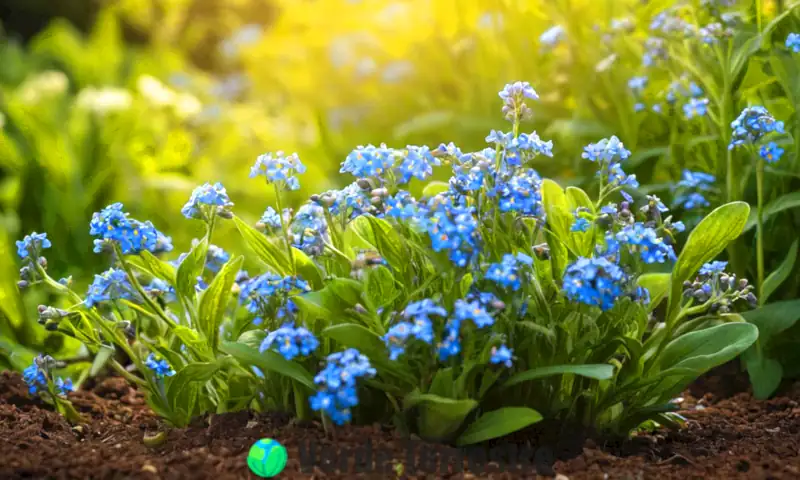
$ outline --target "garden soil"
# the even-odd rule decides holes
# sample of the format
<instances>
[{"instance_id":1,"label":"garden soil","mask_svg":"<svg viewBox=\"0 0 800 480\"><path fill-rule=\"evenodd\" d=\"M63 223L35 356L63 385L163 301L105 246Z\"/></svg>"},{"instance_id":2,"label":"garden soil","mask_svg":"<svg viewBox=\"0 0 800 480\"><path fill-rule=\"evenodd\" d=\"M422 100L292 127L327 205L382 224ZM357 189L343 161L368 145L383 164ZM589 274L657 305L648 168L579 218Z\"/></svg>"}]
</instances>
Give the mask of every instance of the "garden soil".
<instances>
[{"instance_id":1,"label":"garden soil","mask_svg":"<svg viewBox=\"0 0 800 480\"><path fill-rule=\"evenodd\" d=\"M479 455L466 462L444 462L449 473L442 473L441 466L430 462L430 453L442 459L456 450L419 442L413 467L407 461L408 443L383 426L337 428L335 440L316 423L296 424L286 416L238 413L213 416L184 429L165 429L148 409L141 394L118 378L108 378L86 390L71 394L71 400L87 421L74 427L38 401L28 397L26 387L18 374L0 374L0 479L34 478L117 479L256 479L245 464L249 448L258 439L268 437L280 441L288 451L289 462L278 478L314 479L391 478L500 478L617 479L800 479L800 384L789 385L780 397L767 401L757 401L738 387L747 386L739 380L731 381L728 375L707 378L686 392L681 403L681 413L688 421L685 429L638 436L622 445L583 438L567 442L551 441L547 447L535 448L517 443L521 471L498 473L498 462L481 463ZM369 444L373 452L371 465L380 464L367 473L355 473L366 464L355 456L341 455L338 461L323 451L360 449ZM510 442L523 438L543 446L548 440L547 426L536 428L505 441ZM167 430L165 443L147 447L142 438ZM309 462L309 441L317 445L318 460ZM458 463L465 471L452 473Z\"/></svg>"}]
</instances>

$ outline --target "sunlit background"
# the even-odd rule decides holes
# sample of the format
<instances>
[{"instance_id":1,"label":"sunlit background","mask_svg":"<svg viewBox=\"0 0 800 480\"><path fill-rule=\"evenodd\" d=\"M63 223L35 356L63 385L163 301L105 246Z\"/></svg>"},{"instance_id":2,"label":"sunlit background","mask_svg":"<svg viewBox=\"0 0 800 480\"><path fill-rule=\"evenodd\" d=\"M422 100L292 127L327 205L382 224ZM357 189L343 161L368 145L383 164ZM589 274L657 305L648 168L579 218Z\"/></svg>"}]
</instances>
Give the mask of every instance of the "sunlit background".
<instances>
[{"instance_id":1,"label":"sunlit background","mask_svg":"<svg viewBox=\"0 0 800 480\"><path fill-rule=\"evenodd\" d=\"M17 286L18 268L13 241L32 231L47 232L54 245L48 252L48 268L54 278L71 276L78 285L87 284L108 260L92 253L88 224L92 213L113 202L122 202L135 218L148 219L173 238L176 254L188 248L199 227L179 213L193 188L202 182L223 182L236 206L237 214L254 222L273 200L265 184L247 177L258 154L273 151L297 152L309 169L293 199L295 207L312 193L344 186L352 181L339 174L339 163L358 145L385 143L394 147L454 142L466 152L483 148L489 130L507 128L497 93L509 81L530 81L541 97L526 128L555 143L555 158L534 167L543 175L578 184L589 171L579 155L584 144L615 134L635 153L628 167L645 183L657 185L675 177L681 165L657 168L669 131L667 120L654 114L636 115L636 98L630 94L629 80L641 73L651 18L675 2L671 0L147 0L6 0L0 13L0 284L0 367L28 363L31 350L55 351L63 347L63 337L50 336L30 318L36 304L48 301L30 292L22 302ZM237 235L218 235L221 248L240 249ZM650 76L650 89L663 91L670 79ZM695 147L707 140L695 131Z\"/></svg>"}]
</instances>

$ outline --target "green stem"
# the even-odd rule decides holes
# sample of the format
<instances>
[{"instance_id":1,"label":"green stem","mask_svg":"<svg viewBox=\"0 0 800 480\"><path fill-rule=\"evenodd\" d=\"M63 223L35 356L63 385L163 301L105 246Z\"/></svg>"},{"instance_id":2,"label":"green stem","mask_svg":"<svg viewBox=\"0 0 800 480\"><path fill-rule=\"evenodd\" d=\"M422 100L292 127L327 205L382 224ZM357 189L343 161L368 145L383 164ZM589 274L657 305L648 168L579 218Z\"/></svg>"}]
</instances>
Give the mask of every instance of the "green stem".
<instances>
[{"instance_id":1,"label":"green stem","mask_svg":"<svg viewBox=\"0 0 800 480\"><path fill-rule=\"evenodd\" d=\"M134 288L144 300L147 305L173 330L178 326L163 310L146 292L135 276L130 266L125 259L120 247L115 242L114 247L114 251L119 259L123 269L126 273L129 281Z\"/></svg>"},{"instance_id":2,"label":"green stem","mask_svg":"<svg viewBox=\"0 0 800 480\"><path fill-rule=\"evenodd\" d=\"M760 159L756 157L757 191L757 296L759 300L762 298L764 277L764 256L763 233L763 190L764 162Z\"/></svg>"},{"instance_id":3,"label":"green stem","mask_svg":"<svg viewBox=\"0 0 800 480\"><path fill-rule=\"evenodd\" d=\"M134 375L129 372L120 364L115 360L111 359L109 363L114 370L121 376L130 382L139 386L143 387L147 387L147 382Z\"/></svg>"},{"instance_id":4,"label":"green stem","mask_svg":"<svg viewBox=\"0 0 800 480\"><path fill-rule=\"evenodd\" d=\"M292 275L297 275L295 259L289 236L288 226L284 218L281 194L277 184L273 184L274 188L280 221L282 231L287 251L289 256Z\"/></svg>"}]
</instances>

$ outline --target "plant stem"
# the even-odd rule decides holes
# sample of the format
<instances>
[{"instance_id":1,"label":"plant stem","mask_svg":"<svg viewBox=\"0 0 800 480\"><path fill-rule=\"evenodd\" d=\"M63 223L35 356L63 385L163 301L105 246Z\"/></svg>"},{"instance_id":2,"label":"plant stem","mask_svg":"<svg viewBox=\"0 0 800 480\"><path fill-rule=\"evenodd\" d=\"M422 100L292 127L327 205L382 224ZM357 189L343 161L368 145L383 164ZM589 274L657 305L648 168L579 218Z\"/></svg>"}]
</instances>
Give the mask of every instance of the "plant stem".
<instances>
[{"instance_id":1,"label":"plant stem","mask_svg":"<svg viewBox=\"0 0 800 480\"><path fill-rule=\"evenodd\" d=\"M276 196L276 200L281 226L286 247L290 261L292 276L297 274L294 255L291 243L289 239L288 224L287 226L284 219L281 193L276 183L274 189Z\"/></svg>"},{"instance_id":2,"label":"plant stem","mask_svg":"<svg viewBox=\"0 0 800 480\"><path fill-rule=\"evenodd\" d=\"M166 322L170 329L174 329L178 326L145 291L134 274L130 266L126 261L120 247L115 243L113 248L114 248L115 253L119 259L123 269L126 273L129 281L146 303L160 318Z\"/></svg>"},{"instance_id":3,"label":"plant stem","mask_svg":"<svg viewBox=\"0 0 800 480\"><path fill-rule=\"evenodd\" d=\"M757 296L759 300L762 298L764 277L764 256L763 233L763 191L764 163L760 158L756 157L757 201Z\"/></svg>"}]
</instances>

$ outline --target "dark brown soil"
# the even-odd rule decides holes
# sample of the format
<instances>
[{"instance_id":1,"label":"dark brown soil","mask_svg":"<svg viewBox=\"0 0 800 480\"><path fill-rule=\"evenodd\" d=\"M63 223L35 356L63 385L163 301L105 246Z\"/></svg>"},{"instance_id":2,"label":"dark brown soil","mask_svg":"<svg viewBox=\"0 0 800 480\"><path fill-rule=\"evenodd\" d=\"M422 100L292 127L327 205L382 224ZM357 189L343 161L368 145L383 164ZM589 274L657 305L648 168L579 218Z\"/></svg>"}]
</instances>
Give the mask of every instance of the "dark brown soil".
<instances>
[{"instance_id":1,"label":"dark brown soil","mask_svg":"<svg viewBox=\"0 0 800 480\"><path fill-rule=\"evenodd\" d=\"M391 429L379 427L337 428L335 442L317 423L294 424L286 416L240 413L215 416L195 427L169 430L166 443L152 448L143 445L143 437L163 428L145 405L142 396L119 379L113 378L98 383L92 390L71 395L72 402L86 416L86 423L73 428L57 414L27 396L26 388L18 374L0 374L0 479L33 478L160 478L215 479L255 478L246 465L247 450L258 438L271 437L281 442L288 449L289 463L279 478L347 479L352 478L536 478L536 473L564 479L736 479L800 479L800 383L780 397L766 402L755 401L747 392L730 396L723 390L697 397L687 392L682 403L683 414L689 421L685 430L640 436L620 446L585 440L568 454L557 448L518 447L519 472L485 473L477 455L464 462L468 473L443 473L427 455L456 455L456 450L415 442L414 468L407 459L409 443L395 436ZM366 464L352 455L340 455L338 460L330 457L331 447L363 454L369 443L376 466L369 473L354 473ZM316 445L317 461L307 460L309 441ZM346 471L335 473L342 458L348 459ZM497 471L497 462L489 464L488 471Z\"/></svg>"}]
</instances>

